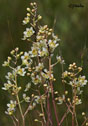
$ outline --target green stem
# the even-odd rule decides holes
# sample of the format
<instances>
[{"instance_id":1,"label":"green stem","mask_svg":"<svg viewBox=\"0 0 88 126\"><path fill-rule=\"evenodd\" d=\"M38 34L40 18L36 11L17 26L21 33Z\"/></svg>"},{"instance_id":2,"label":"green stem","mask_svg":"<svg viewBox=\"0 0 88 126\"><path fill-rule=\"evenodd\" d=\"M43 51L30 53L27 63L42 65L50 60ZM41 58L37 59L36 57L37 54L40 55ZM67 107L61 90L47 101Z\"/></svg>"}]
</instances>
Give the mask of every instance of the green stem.
<instances>
[{"instance_id":1,"label":"green stem","mask_svg":"<svg viewBox=\"0 0 88 126\"><path fill-rule=\"evenodd\" d=\"M20 112L22 118L23 126L25 126L25 121L24 116L22 110L22 109L19 98L18 93L17 91L16 97L19 108ZM17 88L17 77L15 73L15 82Z\"/></svg>"},{"instance_id":2,"label":"green stem","mask_svg":"<svg viewBox=\"0 0 88 126\"><path fill-rule=\"evenodd\" d=\"M16 96L19 108L21 115L22 118L23 116L23 114L20 102L19 97L18 95Z\"/></svg>"}]
</instances>

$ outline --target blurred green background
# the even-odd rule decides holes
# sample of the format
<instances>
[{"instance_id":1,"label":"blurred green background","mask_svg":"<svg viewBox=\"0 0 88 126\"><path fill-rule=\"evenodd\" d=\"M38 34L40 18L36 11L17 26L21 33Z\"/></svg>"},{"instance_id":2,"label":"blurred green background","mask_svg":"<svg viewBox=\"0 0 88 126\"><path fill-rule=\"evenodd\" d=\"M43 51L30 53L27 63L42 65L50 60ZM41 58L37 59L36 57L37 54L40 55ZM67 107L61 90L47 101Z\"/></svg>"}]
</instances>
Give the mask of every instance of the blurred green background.
<instances>
[{"instance_id":1,"label":"blurred green background","mask_svg":"<svg viewBox=\"0 0 88 126\"><path fill-rule=\"evenodd\" d=\"M58 34L58 35L61 40L61 45L60 49L66 63L64 70L68 65L70 63L75 62L80 66L82 65L84 68L83 72L87 77L88 80L88 0L35 0L38 4L39 9L39 13L43 16L43 24L48 24L49 26L54 28L56 34ZM30 0L0 0L0 126L12 126L12 123L7 115L3 114L6 109L6 103L8 102L8 98L7 94L3 91L1 89L2 86L5 81L4 77L7 70L6 69L2 67L2 64L6 58L9 54L10 51L16 47L19 47L21 51L22 50L28 50L29 46L28 43L25 42L21 40L23 33L24 29L25 30L24 26L22 26L22 21L26 14L26 8L29 7L29 3L34 1ZM79 106L80 110L78 109L80 115L82 111L86 111L86 112L88 116L88 86L84 87L84 92L82 96L83 104ZM69 3L70 5L71 3L80 4L80 3L84 5L84 8L75 8L73 9L68 7ZM56 65L58 66L55 69L55 73L57 73L60 70L60 73L61 73L61 70L60 66ZM57 83L55 88L57 88L61 91L62 89L58 87L58 83ZM58 77L57 74L56 75L56 79L61 78L61 74ZM35 125L31 119L31 126L35 126ZM63 110L61 109L60 110L61 115L60 116L63 114ZM80 120L81 118L78 114L78 119ZM67 126L71 124L66 124ZM58 49L57 52L58 54Z\"/></svg>"}]
</instances>

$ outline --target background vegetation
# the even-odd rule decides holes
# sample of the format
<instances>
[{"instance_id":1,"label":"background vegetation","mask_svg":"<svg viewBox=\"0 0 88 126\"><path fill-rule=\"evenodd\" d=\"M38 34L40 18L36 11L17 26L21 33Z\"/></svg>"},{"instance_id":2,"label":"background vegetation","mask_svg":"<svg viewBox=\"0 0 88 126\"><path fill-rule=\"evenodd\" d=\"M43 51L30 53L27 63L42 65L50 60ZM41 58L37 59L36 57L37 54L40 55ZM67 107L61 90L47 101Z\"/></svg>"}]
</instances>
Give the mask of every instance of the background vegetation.
<instances>
[{"instance_id":1,"label":"background vegetation","mask_svg":"<svg viewBox=\"0 0 88 126\"><path fill-rule=\"evenodd\" d=\"M42 15L44 24L48 24L49 26L54 28L56 34L58 34L58 35L61 40L61 54L63 55L65 62L66 62L65 67L67 67L69 63L76 62L79 66L83 66L84 68L83 72L87 77L88 80L88 0L61 0L37 0L37 1L39 8L39 13ZM15 1L7 0L0 0L0 124L2 126L10 125L12 123L11 122L7 115L3 114L6 109L6 104L8 101L8 97L3 90L2 92L1 88L2 86L5 81L4 77L7 70L6 69L2 67L2 64L6 58L9 54L10 51L16 47L19 47L21 51L22 50L27 50L30 48L28 43L25 42L21 40L22 36L22 34L25 28L22 25L22 21L24 17L26 14L26 9L31 1L32 0L13 0ZM84 92L82 96L84 98L83 100L83 104L79 107L81 111L78 110L80 113L85 110L88 116L88 86L84 87ZM84 8L75 8L73 9L68 7L69 3L70 5L71 3L80 4L80 3L84 5ZM59 78L56 73L56 77L58 80L61 79L61 67L57 65L55 69L55 73L59 72L60 73ZM61 84L57 83L55 87L56 89L57 87L60 92L62 91ZM77 117L80 119L80 116ZM61 110L60 108L61 112L64 112Z\"/></svg>"}]
</instances>

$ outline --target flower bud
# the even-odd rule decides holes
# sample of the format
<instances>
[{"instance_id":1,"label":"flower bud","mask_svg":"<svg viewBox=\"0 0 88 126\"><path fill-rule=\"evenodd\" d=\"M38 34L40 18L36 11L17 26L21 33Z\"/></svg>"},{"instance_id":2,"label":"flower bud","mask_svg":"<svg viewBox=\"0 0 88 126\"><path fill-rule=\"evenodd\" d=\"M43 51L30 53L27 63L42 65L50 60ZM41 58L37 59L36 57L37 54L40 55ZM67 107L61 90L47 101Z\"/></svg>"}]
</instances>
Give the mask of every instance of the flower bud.
<instances>
[{"instance_id":1,"label":"flower bud","mask_svg":"<svg viewBox=\"0 0 88 126\"><path fill-rule=\"evenodd\" d=\"M34 2L34 5L36 5L36 2Z\"/></svg>"},{"instance_id":2,"label":"flower bud","mask_svg":"<svg viewBox=\"0 0 88 126\"><path fill-rule=\"evenodd\" d=\"M18 46L15 50L16 51L20 50L19 49Z\"/></svg>"},{"instance_id":3,"label":"flower bud","mask_svg":"<svg viewBox=\"0 0 88 126\"><path fill-rule=\"evenodd\" d=\"M33 6L33 3L30 3L31 6Z\"/></svg>"},{"instance_id":4,"label":"flower bud","mask_svg":"<svg viewBox=\"0 0 88 126\"><path fill-rule=\"evenodd\" d=\"M36 119L33 121L37 122L40 120Z\"/></svg>"},{"instance_id":5,"label":"flower bud","mask_svg":"<svg viewBox=\"0 0 88 126\"><path fill-rule=\"evenodd\" d=\"M8 61L12 60L11 59L11 57L8 57Z\"/></svg>"},{"instance_id":6,"label":"flower bud","mask_svg":"<svg viewBox=\"0 0 88 126\"><path fill-rule=\"evenodd\" d=\"M13 55L15 52L13 49L10 53Z\"/></svg>"},{"instance_id":7,"label":"flower bud","mask_svg":"<svg viewBox=\"0 0 88 126\"><path fill-rule=\"evenodd\" d=\"M85 112L82 112L82 116L85 116Z\"/></svg>"},{"instance_id":8,"label":"flower bud","mask_svg":"<svg viewBox=\"0 0 88 126\"><path fill-rule=\"evenodd\" d=\"M68 91L65 91L65 95L69 94L68 93Z\"/></svg>"},{"instance_id":9,"label":"flower bud","mask_svg":"<svg viewBox=\"0 0 88 126\"><path fill-rule=\"evenodd\" d=\"M54 94L58 94L58 91L55 91Z\"/></svg>"},{"instance_id":10,"label":"flower bud","mask_svg":"<svg viewBox=\"0 0 88 126\"><path fill-rule=\"evenodd\" d=\"M28 9L26 10L30 12L30 8L26 8Z\"/></svg>"},{"instance_id":11,"label":"flower bud","mask_svg":"<svg viewBox=\"0 0 88 126\"><path fill-rule=\"evenodd\" d=\"M70 102L70 98L68 98L67 101Z\"/></svg>"},{"instance_id":12,"label":"flower bud","mask_svg":"<svg viewBox=\"0 0 88 126\"><path fill-rule=\"evenodd\" d=\"M30 13L27 13L27 16L30 16Z\"/></svg>"},{"instance_id":13,"label":"flower bud","mask_svg":"<svg viewBox=\"0 0 88 126\"><path fill-rule=\"evenodd\" d=\"M42 16L38 15L38 20L42 19Z\"/></svg>"}]
</instances>

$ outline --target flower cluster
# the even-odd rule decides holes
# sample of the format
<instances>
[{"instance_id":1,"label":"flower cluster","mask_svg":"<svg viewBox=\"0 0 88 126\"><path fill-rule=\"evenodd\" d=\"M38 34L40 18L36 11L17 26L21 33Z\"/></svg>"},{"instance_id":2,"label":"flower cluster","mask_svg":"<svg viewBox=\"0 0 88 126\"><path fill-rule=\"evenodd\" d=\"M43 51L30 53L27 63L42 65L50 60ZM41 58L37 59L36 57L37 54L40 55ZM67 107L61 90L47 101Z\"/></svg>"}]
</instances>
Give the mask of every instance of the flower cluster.
<instances>
[{"instance_id":1,"label":"flower cluster","mask_svg":"<svg viewBox=\"0 0 88 126\"><path fill-rule=\"evenodd\" d=\"M31 8L28 7L27 10L27 15L24 19L23 21L23 25L25 25L31 22L29 21L32 20L33 24L30 25L36 24L34 23L37 22L43 18L41 17L43 16L39 15L36 17L36 21L34 20L36 15L37 5L35 2L34 3L30 3Z\"/></svg>"},{"instance_id":2,"label":"flower cluster","mask_svg":"<svg viewBox=\"0 0 88 126\"><path fill-rule=\"evenodd\" d=\"M16 83L17 83L17 79L16 79L18 75L21 76L25 76L26 72L26 68L23 67L23 55L22 58L22 63L21 61L22 64L17 66L18 63L21 58L21 54L22 56L23 52L18 53L19 49L17 47L16 49L11 51L11 53L12 57L7 58L10 59L8 66L9 67L11 71L6 74L8 75L5 76L7 80L7 82L3 85L5 86L1 88L4 90L9 90L11 93L16 95L19 91L20 91L21 87L18 87ZM3 66L7 66L5 62L4 62Z\"/></svg>"},{"instance_id":3,"label":"flower cluster","mask_svg":"<svg viewBox=\"0 0 88 126\"><path fill-rule=\"evenodd\" d=\"M82 68L81 67L77 67L76 63L70 64L68 68L68 71L63 72L62 75L62 83L70 85L72 89L72 97L70 98L68 97L69 93L68 91L64 91L64 92L65 93L60 95L59 91L54 91L54 81L56 81L55 77L54 76L54 66L59 63L63 66L65 63L64 59L60 56L56 56L56 61L53 65L52 62L52 57L54 56L54 52L56 49L60 44L59 42L60 40L57 35L54 34L53 29L49 28L47 25L43 25L43 26L38 24L42 17L37 13L37 5L35 2L30 4L31 8L27 8L27 15L24 19L23 21L23 25L27 25L26 29L23 33L23 40L26 40L32 43L29 45L31 45L30 49L26 52L19 52L19 48L16 48L10 52L11 56L7 58L7 62L6 60L3 65L5 68L5 66L9 68L10 69L6 76L5 75L6 81L6 82L2 88L4 90L8 91L12 99L15 99L9 101L11 102L7 104L7 110L5 113L11 116L13 120L13 122L18 121L19 123L19 119L17 119L14 113L18 108L22 119L22 126L25 126L25 117L28 113L31 110L36 109L36 106L39 105L39 110L35 111L38 113L39 117L42 117L41 120L35 119L35 122L40 122L43 126L49 125L53 125L53 123L51 115L54 115L50 113L52 112L52 111L50 107L50 101L52 101L52 104L55 115L55 117L57 121L57 126L61 126L64 119L66 114L66 117L69 112L72 114L72 118L74 119L76 115L75 108L75 106L81 104L82 102L80 98L80 93L81 95L83 91L82 89L87 83L86 77L81 75ZM56 109L56 105L55 101L56 101L58 105L65 103L67 107L67 111L62 118L62 119L59 124L59 122L58 117ZM18 80L22 79L22 77L26 77L28 81L27 84L20 84ZM25 103L27 107L27 109L24 105L24 110L22 104ZM40 110L41 107L41 112ZM73 119L72 122L73 124Z\"/></svg>"},{"instance_id":4,"label":"flower cluster","mask_svg":"<svg viewBox=\"0 0 88 126\"><path fill-rule=\"evenodd\" d=\"M63 80L63 82L64 82L72 86L73 94L75 93L75 104L77 105L82 103L81 100L82 99L79 99L77 95L78 95L82 94L83 90L80 89L86 85L88 81L87 81L85 76L82 76L78 74L82 71L82 68L81 67L77 67L76 64L77 63L72 63L74 64L70 64L68 69L70 70L68 71L63 72L62 76ZM74 103L74 100L73 101Z\"/></svg>"},{"instance_id":5,"label":"flower cluster","mask_svg":"<svg viewBox=\"0 0 88 126\"><path fill-rule=\"evenodd\" d=\"M38 24L42 17L37 13L37 5L35 2L30 4L32 6L29 8L27 8L27 15L24 19L23 21L23 25L27 25L27 27L25 31L23 33L23 39L21 40L26 40L30 42L32 42L30 51L26 52L20 52L19 54L19 48L17 48L11 51L11 57L8 57L7 61L4 62L3 66L8 66L10 69L6 76L7 81L2 88L3 90L7 90L14 98L16 101L11 100L10 104L6 105L10 108L8 108L6 113L10 115L13 115L15 110L18 109L19 107L20 115L21 113L22 119L23 119L29 111L29 110L33 110L36 106L38 104L40 104L42 112L38 115L44 118L45 126L46 124L46 120L44 116L44 110L42 109L46 109L46 101L48 92L50 95L52 92L52 90L50 82L56 81L55 80L53 73L53 68L52 63L49 67L45 68L45 65L44 60L49 59L53 54L55 49L59 46L59 42L60 40L57 35L54 34L53 30L46 25L43 26ZM18 86L18 80L20 76L22 77L27 76L31 82L28 82L25 86L25 88L24 91L22 85L20 86ZM21 107L21 105L24 102L28 104L28 108L26 109L24 115ZM64 64L64 59L63 61L62 57L57 57L57 61L56 64L59 63ZM32 96L29 92L30 90L35 92L38 94L33 93ZM23 90L22 96L21 94L22 97L19 98L19 92L20 94ZM41 88L43 88L43 93L40 92ZM32 87L33 83L35 85L33 89ZM15 107L17 103L18 108ZM29 94L31 95L29 97L28 93Z\"/></svg>"}]
</instances>

